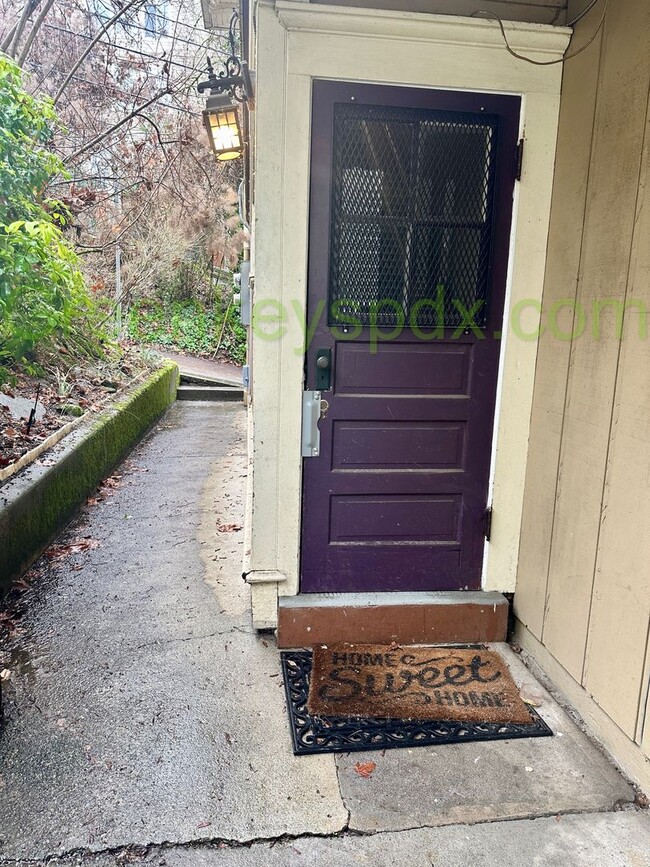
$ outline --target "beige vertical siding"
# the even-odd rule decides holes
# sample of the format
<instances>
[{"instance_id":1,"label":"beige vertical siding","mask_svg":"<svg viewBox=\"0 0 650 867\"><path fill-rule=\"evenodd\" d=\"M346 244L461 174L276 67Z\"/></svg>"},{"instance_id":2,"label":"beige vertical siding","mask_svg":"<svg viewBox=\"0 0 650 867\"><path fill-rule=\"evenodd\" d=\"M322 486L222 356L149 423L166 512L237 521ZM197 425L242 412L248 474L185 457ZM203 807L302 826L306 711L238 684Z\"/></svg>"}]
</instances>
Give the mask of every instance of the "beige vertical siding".
<instances>
[{"instance_id":1,"label":"beige vertical siding","mask_svg":"<svg viewBox=\"0 0 650 867\"><path fill-rule=\"evenodd\" d=\"M539 346L515 608L519 620L640 752L650 756L650 715L647 711L649 666L650 585L650 343L643 339L650 305L650 212L644 194L648 175L650 68L650 4L645 0L615 0L610 6L602 33L583 54L565 65L543 314L546 329ZM573 317L574 338L563 341L547 327L553 312L563 300L575 300L586 316L583 334L580 312ZM580 24L570 51L592 34L602 10L602 2ZM616 334L616 308L611 304L601 310L599 335L595 334L597 305L608 300L625 306L623 341ZM567 305L558 318L561 329L572 330L571 308Z\"/></svg>"}]
</instances>

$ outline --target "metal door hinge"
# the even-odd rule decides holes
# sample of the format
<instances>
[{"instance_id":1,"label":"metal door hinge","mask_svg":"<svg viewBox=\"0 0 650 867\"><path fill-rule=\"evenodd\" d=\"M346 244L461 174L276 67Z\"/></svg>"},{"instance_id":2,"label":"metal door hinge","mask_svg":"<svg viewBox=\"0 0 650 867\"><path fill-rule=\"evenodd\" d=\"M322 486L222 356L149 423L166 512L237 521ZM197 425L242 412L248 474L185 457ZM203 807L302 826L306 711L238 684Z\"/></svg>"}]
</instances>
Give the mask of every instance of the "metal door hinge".
<instances>
[{"instance_id":1,"label":"metal door hinge","mask_svg":"<svg viewBox=\"0 0 650 867\"><path fill-rule=\"evenodd\" d=\"M517 181L521 181L522 173L523 160L524 142L523 138L519 140L516 149L516 174L515 176Z\"/></svg>"},{"instance_id":2,"label":"metal door hinge","mask_svg":"<svg viewBox=\"0 0 650 867\"><path fill-rule=\"evenodd\" d=\"M491 537L491 531L493 510L491 506L485 509L483 516L483 529L485 540L489 542Z\"/></svg>"}]
</instances>

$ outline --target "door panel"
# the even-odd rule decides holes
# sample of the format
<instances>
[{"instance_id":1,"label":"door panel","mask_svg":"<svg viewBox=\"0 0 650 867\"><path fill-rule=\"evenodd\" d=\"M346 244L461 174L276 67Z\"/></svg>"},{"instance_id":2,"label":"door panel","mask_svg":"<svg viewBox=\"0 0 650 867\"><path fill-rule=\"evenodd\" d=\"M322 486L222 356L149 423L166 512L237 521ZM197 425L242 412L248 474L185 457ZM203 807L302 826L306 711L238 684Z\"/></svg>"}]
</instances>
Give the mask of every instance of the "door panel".
<instances>
[{"instance_id":1,"label":"door panel","mask_svg":"<svg viewBox=\"0 0 650 867\"><path fill-rule=\"evenodd\" d=\"M472 346L467 344L437 342L433 344L393 342L384 345L373 354L370 343L362 340L354 343L338 342L336 372L337 393L364 396L373 394L402 396L415 395L467 394Z\"/></svg>"},{"instance_id":2,"label":"door panel","mask_svg":"<svg viewBox=\"0 0 650 867\"><path fill-rule=\"evenodd\" d=\"M466 426L464 422L444 422L422 421L411 422L334 420L332 424L332 472L359 469L385 471L452 469L460 470L463 462L465 433Z\"/></svg>"},{"instance_id":3,"label":"door panel","mask_svg":"<svg viewBox=\"0 0 650 867\"><path fill-rule=\"evenodd\" d=\"M321 455L304 459L301 564L301 591L410 590L476 589L480 584L483 538L512 204L520 99L513 97L315 81L313 94L308 321L316 326L305 359L307 388L316 388L316 359L323 349L331 352L330 389L322 394L330 406L320 423Z\"/></svg>"}]
</instances>

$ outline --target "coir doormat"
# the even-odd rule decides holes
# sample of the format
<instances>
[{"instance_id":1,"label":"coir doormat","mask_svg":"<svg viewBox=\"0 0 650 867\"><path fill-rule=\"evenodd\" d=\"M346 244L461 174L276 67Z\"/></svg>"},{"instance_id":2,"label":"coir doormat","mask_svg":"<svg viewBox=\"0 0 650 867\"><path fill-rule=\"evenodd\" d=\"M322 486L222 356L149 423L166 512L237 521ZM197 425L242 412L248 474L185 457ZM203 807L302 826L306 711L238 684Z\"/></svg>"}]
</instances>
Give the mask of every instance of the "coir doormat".
<instances>
[{"instance_id":1,"label":"coir doormat","mask_svg":"<svg viewBox=\"0 0 650 867\"><path fill-rule=\"evenodd\" d=\"M535 711L524 704L502 658L495 652L484 648L420 647L396 648L373 645L343 645L315 649L312 678L312 651L283 652L281 656L295 754L356 751L459 742L549 736L553 732Z\"/></svg>"},{"instance_id":2,"label":"coir doormat","mask_svg":"<svg viewBox=\"0 0 650 867\"><path fill-rule=\"evenodd\" d=\"M314 647L308 706L311 715L373 717L408 720L417 719L439 720L453 718L463 722L530 723L531 716L527 706L522 700L505 662L497 652L486 649L461 649L446 647L410 647L393 649L385 645L351 644Z\"/></svg>"}]
</instances>

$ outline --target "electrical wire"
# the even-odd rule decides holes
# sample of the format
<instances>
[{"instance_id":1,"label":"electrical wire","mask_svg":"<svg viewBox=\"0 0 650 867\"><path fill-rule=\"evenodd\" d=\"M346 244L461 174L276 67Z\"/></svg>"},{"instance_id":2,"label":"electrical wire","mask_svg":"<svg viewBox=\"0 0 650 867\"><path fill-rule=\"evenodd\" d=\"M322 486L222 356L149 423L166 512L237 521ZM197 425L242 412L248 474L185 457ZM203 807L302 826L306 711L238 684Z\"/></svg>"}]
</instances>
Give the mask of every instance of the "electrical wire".
<instances>
[{"instance_id":1,"label":"electrical wire","mask_svg":"<svg viewBox=\"0 0 650 867\"><path fill-rule=\"evenodd\" d=\"M586 16L591 9L600 1L598 0L591 0L587 7L573 19L569 22L568 22L566 26L571 27L578 23L582 18Z\"/></svg>"},{"instance_id":2,"label":"electrical wire","mask_svg":"<svg viewBox=\"0 0 650 867\"><path fill-rule=\"evenodd\" d=\"M479 15L486 16L491 19L497 21L507 50L513 57L537 66L548 66L562 63L575 57L582 53L593 43L603 26L609 6L609 0L604 0L604 8L600 19L595 31L586 43L579 49L572 53L557 59L548 61L539 61L521 54L513 50L508 39L502 19L496 14L486 10L479 10L473 13L471 17L475 17ZM599 0L594 0L591 4L576 20L580 20L595 4Z\"/></svg>"},{"instance_id":3,"label":"electrical wire","mask_svg":"<svg viewBox=\"0 0 650 867\"><path fill-rule=\"evenodd\" d=\"M126 18L124 20L120 19L115 25L121 26L124 30L135 29L148 33L149 31L146 27ZM202 47L202 44L184 38L176 35L172 36L167 34L156 34L157 37L165 37L196 47ZM185 23L179 20L167 18L158 15L158 17L170 23L191 29L194 33L197 29L194 25ZM76 6L62 2L58 2L56 8L61 9L61 8L84 13ZM227 52L222 50L214 53L221 53L227 56ZM90 18L96 17L90 11L88 14ZM209 35L207 31L204 32Z\"/></svg>"},{"instance_id":4,"label":"electrical wire","mask_svg":"<svg viewBox=\"0 0 650 867\"><path fill-rule=\"evenodd\" d=\"M190 109L160 101L156 104L160 107L168 108L181 113L185 113L197 117L201 116L202 111L193 111ZM89 80L82 77L74 76L72 81L81 84L86 84L93 88L106 90L106 86L100 83ZM111 93L115 93L133 99L133 94L118 88L111 84L110 89Z\"/></svg>"},{"instance_id":5,"label":"electrical wire","mask_svg":"<svg viewBox=\"0 0 650 867\"><path fill-rule=\"evenodd\" d=\"M176 18L171 18L162 14L156 9L156 18L163 20L169 23L181 25L190 29L195 29L194 25L182 21ZM79 7L71 4L67 4L63 2L59 2L57 5L62 7L65 6L70 9L76 11L82 11ZM102 16L96 12L88 8L87 14L101 19ZM212 28L212 30L217 30L224 31L224 37L228 28L224 27L219 28ZM108 12L109 7L106 7Z\"/></svg>"},{"instance_id":6,"label":"electrical wire","mask_svg":"<svg viewBox=\"0 0 650 867\"><path fill-rule=\"evenodd\" d=\"M198 68L186 65L174 60L168 60L164 57L140 51L136 49L122 45L106 40L99 40L97 44L103 46L125 51L125 52L138 55L154 61L173 66L200 73L204 71L202 67ZM93 38L89 35L78 33L67 28L60 27L56 25L45 23L44 27L83 39L87 40ZM210 47L202 46L207 50L213 51Z\"/></svg>"}]
</instances>

